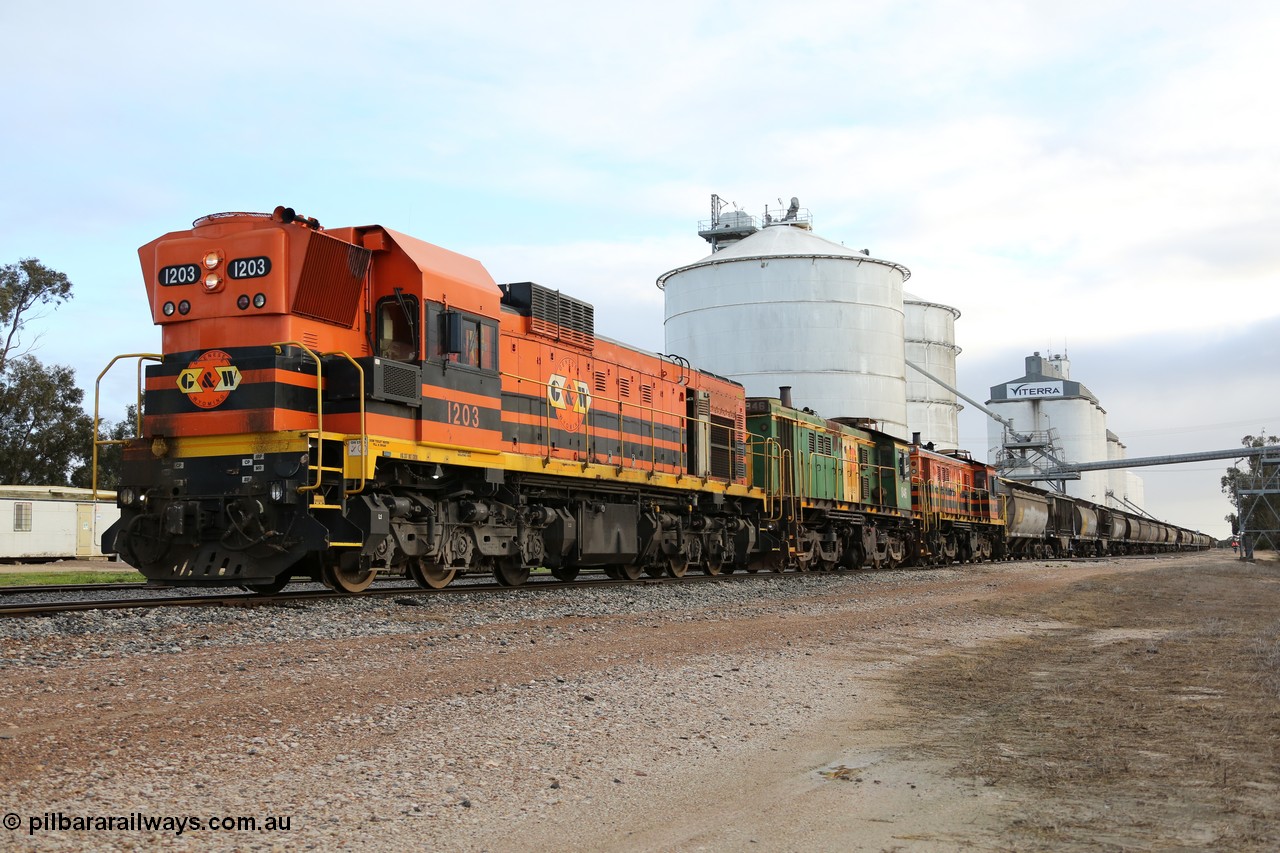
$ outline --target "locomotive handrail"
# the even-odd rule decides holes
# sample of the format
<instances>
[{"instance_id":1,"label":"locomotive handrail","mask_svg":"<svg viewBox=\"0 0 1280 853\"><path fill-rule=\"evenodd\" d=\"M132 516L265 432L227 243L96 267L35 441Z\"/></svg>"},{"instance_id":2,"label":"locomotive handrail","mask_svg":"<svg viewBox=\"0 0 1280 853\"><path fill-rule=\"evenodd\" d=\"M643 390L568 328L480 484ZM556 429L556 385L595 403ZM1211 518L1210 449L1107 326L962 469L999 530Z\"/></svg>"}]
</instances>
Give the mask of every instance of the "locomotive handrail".
<instances>
[{"instance_id":1,"label":"locomotive handrail","mask_svg":"<svg viewBox=\"0 0 1280 853\"><path fill-rule=\"evenodd\" d=\"M322 354L324 356L339 356L346 359L356 369L359 383L360 445L360 468L359 487L348 490L345 486L345 470L344 474L344 496L348 496L361 493L367 484L368 444L365 398L365 377L363 369L359 363L345 351L333 351Z\"/></svg>"},{"instance_id":2,"label":"locomotive handrail","mask_svg":"<svg viewBox=\"0 0 1280 853\"><path fill-rule=\"evenodd\" d=\"M833 475L838 473L839 465L839 460L835 455L810 451L802 464L806 478L807 494L813 495L818 493L816 481L818 474L818 459L826 459L832 462L832 471Z\"/></svg>"},{"instance_id":3,"label":"locomotive handrail","mask_svg":"<svg viewBox=\"0 0 1280 853\"><path fill-rule=\"evenodd\" d=\"M316 363L317 387L317 424L316 457L314 469L316 473L316 480L314 484L309 483L298 487L297 492L312 491L318 492L323 481L323 447L324 443L323 416L323 388L322 365L321 357L302 343L295 341L286 341L272 344L271 346L277 354L281 354L284 347L289 346L297 347L309 356Z\"/></svg>"},{"instance_id":4,"label":"locomotive handrail","mask_svg":"<svg viewBox=\"0 0 1280 853\"><path fill-rule=\"evenodd\" d=\"M885 487L885 471L892 472L896 469L891 465L868 465L865 467L872 472L875 479L876 485L872 490L872 495L864 496L867 502L882 509L891 505L885 501L885 497L888 491ZM892 506L897 507L896 503Z\"/></svg>"},{"instance_id":5,"label":"locomotive handrail","mask_svg":"<svg viewBox=\"0 0 1280 853\"><path fill-rule=\"evenodd\" d=\"M779 473L778 492L779 496L777 520L784 520L789 503L794 503L795 497L794 482L795 478L793 454L791 449L782 447L778 441L779 450L778 455L778 469ZM793 518L796 513L793 505L791 511Z\"/></svg>"},{"instance_id":6,"label":"locomotive handrail","mask_svg":"<svg viewBox=\"0 0 1280 853\"><path fill-rule=\"evenodd\" d=\"M763 490L765 494L765 518L772 521L781 520L782 474L783 461L781 445L775 438L766 437L760 442L748 442L749 447L755 445L748 457L754 460L758 453L762 466ZM754 479L754 471L749 471L749 482Z\"/></svg>"},{"instance_id":7,"label":"locomotive handrail","mask_svg":"<svg viewBox=\"0 0 1280 853\"><path fill-rule=\"evenodd\" d=\"M109 445L123 445L141 436L142 430L141 426L143 395L143 361L148 360L163 363L163 355L152 353L134 353L115 356L99 374L95 382L93 431L94 438L92 451L91 474L92 500L98 501L99 447ZM99 439L100 417L100 387L102 379L119 360L128 358L137 358L136 400L135 413L135 435L133 439Z\"/></svg>"}]
</instances>

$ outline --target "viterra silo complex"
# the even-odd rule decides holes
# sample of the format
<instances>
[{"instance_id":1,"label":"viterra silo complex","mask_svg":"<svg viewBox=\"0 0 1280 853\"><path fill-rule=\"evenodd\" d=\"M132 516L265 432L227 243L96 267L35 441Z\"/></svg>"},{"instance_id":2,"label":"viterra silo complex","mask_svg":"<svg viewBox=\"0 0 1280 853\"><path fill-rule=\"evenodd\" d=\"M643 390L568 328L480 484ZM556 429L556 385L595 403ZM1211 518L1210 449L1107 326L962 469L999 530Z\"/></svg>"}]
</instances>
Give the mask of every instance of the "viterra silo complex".
<instances>
[{"instance_id":1,"label":"viterra silo complex","mask_svg":"<svg viewBox=\"0 0 1280 853\"><path fill-rule=\"evenodd\" d=\"M794 198L789 209L767 210L762 225L739 211L721 218L713 196L713 218L698 231L718 250L702 259L662 274L657 284L665 290L665 335L667 352L744 384L748 396L778 396L780 386L792 386L794 403L829 418L846 417L876 420L886 432L908 439L902 285L911 273L906 267L813 235L810 218Z\"/></svg>"},{"instance_id":2,"label":"viterra silo complex","mask_svg":"<svg viewBox=\"0 0 1280 853\"><path fill-rule=\"evenodd\" d=\"M928 301L904 292L905 332L905 355L907 363L917 365L954 388L957 384L956 358L960 351L955 342L955 322L961 313L952 307ZM920 433L923 441L934 444L937 450L958 449L958 414L961 409L954 392L908 366L907 375L907 406L908 424L911 431Z\"/></svg>"},{"instance_id":3,"label":"viterra silo complex","mask_svg":"<svg viewBox=\"0 0 1280 853\"><path fill-rule=\"evenodd\" d=\"M1071 379L1069 360L1063 355L1044 357L1037 353L1025 359L1024 376L992 387L988 407L1012 422L1018 437L992 420L988 427L991 460L1006 470L1022 449L1033 446L1064 462L1099 462L1123 457L1123 446L1118 437L1106 428L1106 413L1093 393L1085 385ZM1101 504L1132 509L1141 505L1141 481L1131 472L1082 471L1079 480L1066 480L1066 494ZM1042 469L1056 467L1047 456L1037 456L1031 467ZM1013 477L1021 472L1015 467L1010 470Z\"/></svg>"}]
</instances>

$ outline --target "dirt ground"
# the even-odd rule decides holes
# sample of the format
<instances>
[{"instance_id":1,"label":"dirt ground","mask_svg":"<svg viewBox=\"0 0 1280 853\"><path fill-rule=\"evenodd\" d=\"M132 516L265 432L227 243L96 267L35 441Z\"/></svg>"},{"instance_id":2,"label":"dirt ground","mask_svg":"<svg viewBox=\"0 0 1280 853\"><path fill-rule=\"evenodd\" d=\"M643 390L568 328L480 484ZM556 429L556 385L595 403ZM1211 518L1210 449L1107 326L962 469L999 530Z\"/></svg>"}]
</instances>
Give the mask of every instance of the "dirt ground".
<instances>
[{"instance_id":1,"label":"dirt ground","mask_svg":"<svg viewBox=\"0 0 1280 853\"><path fill-rule=\"evenodd\" d=\"M1280 562L1246 563L1215 553L1092 563L1006 564L833 580L831 590L796 602L725 606L717 612L545 617L531 598L477 634L433 613L407 634L349 639L275 640L266 608L258 642L219 646L219 627L198 626L199 637L175 636L181 655L61 658L94 638L43 636L0 650L0 809L22 823L8 839L24 849L121 849L157 845L182 849L713 850L1021 851L1280 850ZM125 832L27 834L32 814L236 811L250 806L294 817L289 836Z\"/></svg>"}]
</instances>

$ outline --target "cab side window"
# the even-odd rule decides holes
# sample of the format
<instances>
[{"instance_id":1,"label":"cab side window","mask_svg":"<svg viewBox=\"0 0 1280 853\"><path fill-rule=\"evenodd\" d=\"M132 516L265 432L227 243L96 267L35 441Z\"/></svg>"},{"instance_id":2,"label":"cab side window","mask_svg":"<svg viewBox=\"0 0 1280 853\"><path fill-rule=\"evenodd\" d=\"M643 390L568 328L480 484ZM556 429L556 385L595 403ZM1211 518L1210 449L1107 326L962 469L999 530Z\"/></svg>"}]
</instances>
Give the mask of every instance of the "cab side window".
<instances>
[{"instance_id":1,"label":"cab side window","mask_svg":"<svg viewBox=\"0 0 1280 853\"><path fill-rule=\"evenodd\" d=\"M393 296L385 297L378 302L376 313L376 353L379 357L406 362L419 360L419 337L418 302L415 297L398 293Z\"/></svg>"},{"instance_id":2,"label":"cab side window","mask_svg":"<svg viewBox=\"0 0 1280 853\"><path fill-rule=\"evenodd\" d=\"M447 312L442 317L443 325L444 357L450 362L490 371L497 371L497 326L492 322L471 317L458 312Z\"/></svg>"}]
</instances>

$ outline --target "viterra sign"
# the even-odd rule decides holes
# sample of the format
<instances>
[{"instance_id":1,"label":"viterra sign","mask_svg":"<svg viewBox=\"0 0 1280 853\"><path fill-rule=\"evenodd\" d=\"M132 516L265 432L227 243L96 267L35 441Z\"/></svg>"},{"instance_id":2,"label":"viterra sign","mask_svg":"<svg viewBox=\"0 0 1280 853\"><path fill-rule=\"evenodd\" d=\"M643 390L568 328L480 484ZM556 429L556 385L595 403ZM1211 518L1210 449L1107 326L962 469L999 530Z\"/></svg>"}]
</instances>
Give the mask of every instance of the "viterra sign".
<instances>
[{"instance_id":1,"label":"viterra sign","mask_svg":"<svg viewBox=\"0 0 1280 853\"><path fill-rule=\"evenodd\" d=\"M1064 383L1059 381L1039 383L1014 383L1006 384L1006 397L1012 399L1031 399L1051 397L1062 397L1064 393Z\"/></svg>"}]
</instances>

